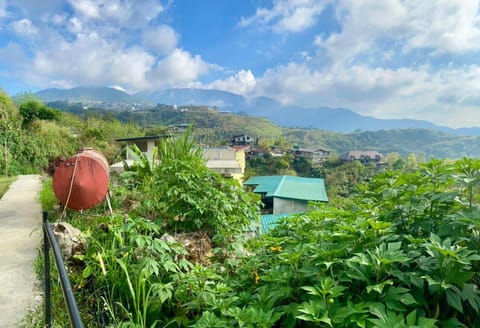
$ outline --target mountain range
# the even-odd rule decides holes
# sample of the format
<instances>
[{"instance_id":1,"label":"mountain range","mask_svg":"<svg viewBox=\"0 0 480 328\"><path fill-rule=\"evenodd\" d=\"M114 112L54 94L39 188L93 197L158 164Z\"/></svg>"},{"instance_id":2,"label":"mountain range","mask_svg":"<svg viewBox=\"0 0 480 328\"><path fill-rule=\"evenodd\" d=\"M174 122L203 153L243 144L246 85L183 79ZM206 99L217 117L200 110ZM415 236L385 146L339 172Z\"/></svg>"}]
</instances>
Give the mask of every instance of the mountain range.
<instances>
[{"instance_id":1,"label":"mountain range","mask_svg":"<svg viewBox=\"0 0 480 328\"><path fill-rule=\"evenodd\" d=\"M224 91L188 88L168 89L152 92L143 92L131 95L123 91L107 87L78 87L70 89L45 89L37 92L36 96L47 102L58 101L96 102L133 104L131 103L161 104L183 106L193 105L198 106L209 106L225 112L239 113L244 115L265 117L280 126L327 130L346 133L360 130L365 131L372 131L409 128L431 129L461 135L480 135L480 128L465 128L455 129L436 125L428 121L408 119L381 119L370 116L361 115L345 108L333 108L321 106L314 108L308 108L292 105L284 105L274 99L263 97L248 99L240 95Z\"/></svg>"}]
</instances>

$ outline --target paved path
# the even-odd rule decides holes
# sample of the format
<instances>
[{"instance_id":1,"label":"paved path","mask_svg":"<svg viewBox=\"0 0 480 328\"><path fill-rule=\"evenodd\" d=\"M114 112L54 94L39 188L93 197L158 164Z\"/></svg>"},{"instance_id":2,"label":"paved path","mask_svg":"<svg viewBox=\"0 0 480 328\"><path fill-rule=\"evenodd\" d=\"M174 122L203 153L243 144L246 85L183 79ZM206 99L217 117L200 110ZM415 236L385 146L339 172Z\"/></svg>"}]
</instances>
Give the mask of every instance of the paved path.
<instances>
[{"instance_id":1,"label":"paved path","mask_svg":"<svg viewBox=\"0 0 480 328\"><path fill-rule=\"evenodd\" d=\"M38 301L39 292L35 291L36 277L33 266L38 253L38 249L41 243L42 234L41 225L41 206L38 200L41 183L40 175L25 175L18 177L0 201L0 328L7 328L18 327L18 324L35 304L35 294Z\"/></svg>"}]
</instances>

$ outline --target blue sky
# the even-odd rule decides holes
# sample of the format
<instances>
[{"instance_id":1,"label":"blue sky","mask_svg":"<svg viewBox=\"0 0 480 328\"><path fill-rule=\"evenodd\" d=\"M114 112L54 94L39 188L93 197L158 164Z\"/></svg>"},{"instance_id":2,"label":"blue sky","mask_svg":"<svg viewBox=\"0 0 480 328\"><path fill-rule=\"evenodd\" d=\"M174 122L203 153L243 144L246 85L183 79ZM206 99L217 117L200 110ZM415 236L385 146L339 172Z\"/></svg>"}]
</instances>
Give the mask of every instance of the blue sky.
<instances>
[{"instance_id":1,"label":"blue sky","mask_svg":"<svg viewBox=\"0 0 480 328\"><path fill-rule=\"evenodd\" d=\"M447 126L480 126L480 0L141 0L66 0L0 0L0 87L11 94L29 90L34 91L50 87L67 88L78 86L112 86L131 93L177 87L190 87L225 90L249 97L268 96L284 103L313 107L325 106L349 108L361 114L384 118L409 118L424 119Z\"/></svg>"}]
</instances>

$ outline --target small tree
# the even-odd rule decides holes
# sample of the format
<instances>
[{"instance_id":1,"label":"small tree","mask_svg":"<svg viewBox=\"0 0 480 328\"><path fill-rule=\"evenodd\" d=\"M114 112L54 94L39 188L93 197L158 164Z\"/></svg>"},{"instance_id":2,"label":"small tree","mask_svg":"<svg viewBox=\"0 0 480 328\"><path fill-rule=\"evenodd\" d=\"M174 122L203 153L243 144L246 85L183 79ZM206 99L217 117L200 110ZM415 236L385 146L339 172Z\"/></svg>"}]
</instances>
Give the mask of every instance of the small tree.
<instances>
[{"instance_id":1,"label":"small tree","mask_svg":"<svg viewBox=\"0 0 480 328\"><path fill-rule=\"evenodd\" d=\"M35 100L31 100L24 103L20 106L19 110L22 117L22 126L26 127L30 126L33 121L38 120L54 120L58 119L61 111L48 107L41 103Z\"/></svg>"}]
</instances>

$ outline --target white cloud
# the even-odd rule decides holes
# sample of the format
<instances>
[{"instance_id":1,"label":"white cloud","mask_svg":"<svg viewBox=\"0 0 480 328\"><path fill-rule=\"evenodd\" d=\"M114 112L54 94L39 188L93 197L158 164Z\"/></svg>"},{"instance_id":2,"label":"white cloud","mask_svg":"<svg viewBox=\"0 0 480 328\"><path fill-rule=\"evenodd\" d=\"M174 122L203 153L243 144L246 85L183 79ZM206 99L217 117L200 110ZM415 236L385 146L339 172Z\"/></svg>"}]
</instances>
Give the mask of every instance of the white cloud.
<instances>
[{"instance_id":1,"label":"white cloud","mask_svg":"<svg viewBox=\"0 0 480 328\"><path fill-rule=\"evenodd\" d=\"M128 91L126 89L119 85L109 85L109 87L114 89L128 93Z\"/></svg>"},{"instance_id":2,"label":"white cloud","mask_svg":"<svg viewBox=\"0 0 480 328\"><path fill-rule=\"evenodd\" d=\"M49 17L49 20L55 25L60 25L64 24L64 23L68 18L66 14L53 14L53 16Z\"/></svg>"},{"instance_id":3,"label":"white cloud","mask_svg":"<svg viewBox=\"0 0 480 328\"><path fill-rule=\"evenodd\" d=\"M158 1L152 0L144 0L140 1L130 0L102 0L98 1L94 0L68 0L76 15L80 16L87 21L92 20L107 26L110 22L114 22L126 27L127 23L131 27L142 27L160 14L164 9L162 5Z\"/></svg>"},{"instance_id":4,"label":"white cloud","mask_svg":"<svg viewBox=\"0 0 480 328\"><path fill-rule=\"evenodd\" d=\"M251 70L239 70L235 75L231 76L226 79L222 80L217 80L203 87L209 89L215 89L227 91L242 95L247 96L253 91L256 85L256 79Z\"/></svg>"},{"instance_id":5,"label":"white cloud","mask_svg":"<svg viewBox=\"0 0 480 328\"><path fill-rule=\"evenodd\" d=\"M408 50L418 48L431 48L441 53L445 52L450 53L460 53L471 50L476 50L480 49L479 0L473 0L467 1L459 0L439 0L420 2L414 5L411 3L407 5L409 15L406 28L410 29L407 42L405 49Z\"/></svg>"},{"instance_id":6,"label":"white cloud","mask_svg":"<svg viewBox=\"0 0 480 328\"><path fill-rule=\"evenodd\" d=\"M179 35L168 25L152 25L151 20L157 17L164 9L158 0L147 0L143 1L123 0L98 1L88 0L69 0L70 11L55 10L49 13L41 12L39 7L33 2L28 1L23 7L16 4L16 14L37 12L38 16L9 22L10 29L21 36L31 35L26 43L24 38L17 44L12 44L0 50L0 56L4 70L15 67L17 75L26 83L33 86L50 87L50 86L67 87L82 85L115 85L131 91L150 90L165 86L181 86L194 85L205 74L218 67L207 63L199 56L177 48ZM57 8L58 2L51 0L47 0L49 8ZM147 31L143 35L138 31Z\"/></svg>"},{"instance_id":7,"label":"white cloud","mask_svg":"<svg viewBox=\"0 0 480 328\"><path fill-rule=\"evenodd\" d=\"M7 8L6 0L0 0L0 18L8 16L7 15L7 10L6 6Z\"/></svg>"},{"instance_id":8,"label":"white cloud","mask_svg":"<svg viewBox=\"0 0 480 328\"><path fill-rule=\"evenodd\" d=\"M157 53L166 54L172 51L177 47L178 39L178 34L169 26L165 25L161 25L154 28L147 29L143 32L142 39L145 46Z\"/></svg>"},{"instance_id":9,"label":"white cloud","mask_svg":"<svg viewBox=\"0 0 480 328\"><path fill-rule=\"evenodd\" d=\"M337 18L341 26L341 31L326 36L318 35L315 39L314 43L326 52L327 56L337 64L350 64L357 56L377 50L381 43L387 42L400 45L405 55L415 49L426 50L432 54L449 53L462 53L466 51L480 50L479 0L466 1L458 0L414 1L388 0L378 1L374 0L339 0L337 7Z\"/></svg>"},{"instance_id":10,"label":"white cloud","mask_svg":"<svg viewBox=\"0 0 480 328\"><path fill-rule=\"evenodd\" d=\"M83 30L83 26L82 22L79 18L75 17L71 17L73 18L70 18L67 25L67 30L68 28L69 32L76 34L82 31Z\"/></svg>"},{"instance_id":11,"label":"white cloud","mask_svg":"<svg viewBox=\"0 0 480 328\"><path fill-rule=\"evenodd\" d=\"M144 0L140 1L134 0L123 1L129 3L128 10L128 20L124 20L130 24L134 27L144 26L145 24L150 22L163 12L164 8L158 0Z\"/></svg>"},{"instance_id":12,"label":"white cloud","mask_svg":"<svg viewBox=\"0 0 480 328\"><path fill-rule=\"evenodd\" d=\"M328 2L331 2L328 0L275 0L272 9L258 8L254 16L244 18L243 16L238 26L245 27L255 25L268 28L278 33L292 32L290 33L300 32L314 25L317 21L319 16Z\"/></svg>"},{"instance_id":13,"label":"white cloud","mask_svg":"<svg viewBox=\"0 0 480 328\"><path fill-rule=\"evenodd\" d=\"M12 23L11 25L16 34L20 35L25 36L33 35L38 33L38 28L34 26L32 22L29 19L25 18L24 19L18 20Z\"/></svg>"},{"instance_id":14,"label":"white cloud","mask_svg":"<svg viewBox=\"0 0 480 328\"><path fill-rule=\"evenodd\" d=\"M36 53L30 72L27 78L36 84L49 85L51 81L62 80L67 85L98 85L121 84L131 89L136 90L146 87L145 73L153 66L155 59L144 50L136 47L124 48L113 42L108 42L94 33L80 34L74 42L69 43L65 41L56 48L40 50Z\"/></svg>"},{"instance_id":15,"label":"white cloud","mask_svg":"<svg viewBox=\"0 0 480 328\"><path fill-rule=\"evenodd\" d=\"M337 7L337 18L341 25L341 31L327 36L318 35L315 39L314 43L326 51L327 55L335 62L342 64L348 64L358 55L372 50L372 45L385 38L395 38L403 32L406 16L406 10L403 4L400 0L384 0L380 1L372 0L340 0Z\"/></svg>"},{"instance_id":16,"label":"white cloud","mask_svg":"<svg viewBox=\"0 0 480 328\"><path fill-rule=\"evenodd\" d=\"M101 3L97 1L91 0L69 0L70 3L74 9L76 13L88 19L95 18L95 19L100 18L100 11Z\"/></svg>"},{"instance_id":17,"label":"white cloud","mask_svg":"<svg viewBox=\"0 0 480 328\"><path fill-rule=\"evenodd\" d=\"M181 86L187 83L196 81L201 75L205 74L210 70L214 68L213 66L207 63L198 55L193 55L181 49L176 49L166 57L160 60L152 71L147 74L153 88L158 88L176 86Z\"/></svg>"},{"instance_id":18,"label":"white cloud","mask_svg":"<svg viewBox=\"0 0 480 328\"><path fill-rule=\"evenodd\" d=\"M256 94L274 98L286 103L302 105L308 107L316 107L325 106L350 108L362 114L383 118L410 118L423 119L447 126L471 126L480 121L480 66L472 65L459 68L450 67L434 70L429 66L421 66L417 68L409 68L403 67L395 69L381 68L372 68L365 65L354 65L350 67L330 67L323 69L315 69L304 64L291 63L268 70L263 76L257 78L257 83L254 91Z\"/></svg>"}]
</instances>

